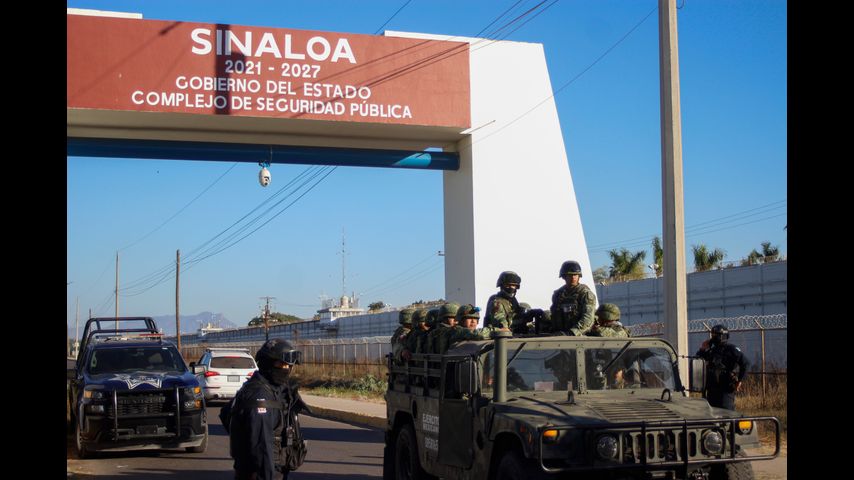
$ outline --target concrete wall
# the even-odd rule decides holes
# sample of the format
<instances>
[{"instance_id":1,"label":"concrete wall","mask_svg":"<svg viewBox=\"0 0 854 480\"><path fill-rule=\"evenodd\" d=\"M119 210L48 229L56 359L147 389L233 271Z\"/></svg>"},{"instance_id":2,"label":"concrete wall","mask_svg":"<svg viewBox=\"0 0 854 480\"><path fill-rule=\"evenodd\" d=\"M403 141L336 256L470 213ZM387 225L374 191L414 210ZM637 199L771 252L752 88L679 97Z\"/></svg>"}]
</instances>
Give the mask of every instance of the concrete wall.
<instances>
[{"instance_id":1,"label":"concrete wall","mask_svg":"<svg viewBox=\"0 0 854 480\"><path fill-rule=\"evenodd\" d=\"M735 317L747 315L766 315L787 313L787 261L693 273L687 275L688 300L688 320L723 317ZM621 322L626 325L664 321L663 294L664 286L662 277L595 286L599 303L613 303L619 306L621 311Z\"/></svg>"}]
</instances>

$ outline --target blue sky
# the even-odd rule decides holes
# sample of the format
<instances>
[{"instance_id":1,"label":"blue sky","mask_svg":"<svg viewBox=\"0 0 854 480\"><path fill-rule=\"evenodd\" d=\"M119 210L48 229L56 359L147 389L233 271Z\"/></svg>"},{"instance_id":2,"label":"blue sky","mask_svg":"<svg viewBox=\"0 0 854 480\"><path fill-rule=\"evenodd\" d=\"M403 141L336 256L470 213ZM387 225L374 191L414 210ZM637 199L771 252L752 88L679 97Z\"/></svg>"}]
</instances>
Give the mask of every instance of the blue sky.
<instances>
[{"instance_id":1,"label":"blue sky","mask_svg":"<svg viewBox=\"0 0 854 480\"><path fill-rule=\"evenodd\" d=\"M309 318L318 307L320 294L335 296L342 294L341 235L346 232L346 290L360 294L362 306L380 300L396 306L444 296L443 259L435 254L443 248L442 173L434 171L340 167L308 194L260 230L224 252L181 270L181 312L189 314L212 310L241 325L258 314L262 296L274 296L276 310ZM787 10L783 0L684 0L678 14L686 232L686 247L701 243L725 250L729 261L736 261L767 240L787 254L786 230L787 180ZM67 162L67 283L67 318L73 329L76 300L79 296L81 317L114 314L115 251L120 250L120 284L127 287L175 261L176 249L186 255L244 216L308 166L274 164L272 185L264 190L257 183L257 164L68 157ZM648 263L653 263L649 238L661 234L661 180L657 14L653 14L608 54L555 97L593 270L609 264L608 249L646 250ZM144 18L374 34L406 1L108 1L67 1L68 7L143 13ZM548 0L549 8L506 39L544 44L553 90L559 89L591 65L654 8L658 0ZM473 37L516 1L411 1L384 28L392 30ZM128 290L119 298L121 315L164 315L174 311L174 279L145 290L155 281ZM529 9L540 1L524 0L516 8Z\"/></svg>"}]
</instances>

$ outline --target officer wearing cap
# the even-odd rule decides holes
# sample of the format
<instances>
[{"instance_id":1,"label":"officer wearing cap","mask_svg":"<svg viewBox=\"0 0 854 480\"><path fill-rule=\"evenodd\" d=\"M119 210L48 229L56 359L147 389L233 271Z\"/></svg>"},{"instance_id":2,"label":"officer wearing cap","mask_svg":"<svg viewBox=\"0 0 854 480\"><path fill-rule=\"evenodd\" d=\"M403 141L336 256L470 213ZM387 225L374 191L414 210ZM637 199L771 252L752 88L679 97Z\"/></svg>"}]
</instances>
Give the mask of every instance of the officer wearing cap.
<instances>
[{"instance_id":1,"label":"officer wearing cap","mask_svg":"<svg viewBox=\"0 0 854 480\"><path fill-rule=\"evenodd\" d=\"M484 321L484 326L494 326L497 328L511 328L514 324L520 322L523 312L516 297L517 290L521 287L521 277L516 273L512 271L503 271L498 277L496 285L501 290L489 298L487 302Z\"/></svg>"},{"instance_id":2,"label":"officer wearing cap","mask_svg":"<svg viewBox=\"0 0 854 480\"><path fill-rule=\"evenodd\" d=\"M301 354L287 340L276 338L266 342L256 353L257 370L238 392L230 405L230 415L227 429L230 434L230 454L234 460L235 480L261 480L286 479L290 471L301 465L306 453L306 447L300 431L297 414L302 410L310 411L301 398L295 386L291 386L288 380L293 367L300 362Z\"/></svg>"},{"instance_id":3,"label":"officer wearing cap","mask_svg":"<svg viewBox=\"0 0 854 480\"><path fill-rule=\"evenodd\" d=\"M589 336L612 337L618 337L627 338L630 336L628 332L619 321L620 317L620 311L617 305L610 303L600 305L595 314L595 324L587 334Z\"/></svg>"},{"instance_id":4,"label":"officer wearing cap","mask_svg":"<svg viewBox=\"0 0 854 480\"><path fill-rule=\"evenodd\" d=\"M559 272L559 277L565 280L565 285L554 292L550 309L551 331L578 336L583 335L590 330L594 323L595 294L585 285L579 282L582 275L580 264L572 259L563 263Z\"/></svg>"},{"instance_id":5,"label":"officer wearing cap","mask_svg":"<svg viewBox=\"0 0 854 480\"><path fill-rule=\"evenodd\" d=\"M748 362L746 358L739 348L729 342L729 330L723 325L715 325L711 330L711 337L703 342L696 356L705 360L707 369L706 382L706 388L704 394L711 406L735 410L735 393L739 391L743 380L747 372Z\"/></svg>"}]
</instances>

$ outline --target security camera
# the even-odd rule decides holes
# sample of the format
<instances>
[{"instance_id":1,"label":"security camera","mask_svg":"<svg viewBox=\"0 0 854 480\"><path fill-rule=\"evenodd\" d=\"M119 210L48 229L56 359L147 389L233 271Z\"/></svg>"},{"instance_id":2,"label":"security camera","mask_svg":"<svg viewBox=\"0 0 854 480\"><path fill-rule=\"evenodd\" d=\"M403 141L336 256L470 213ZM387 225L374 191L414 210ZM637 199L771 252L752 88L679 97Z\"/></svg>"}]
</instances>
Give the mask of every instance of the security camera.
<instances>
[{"instance_id":1,"label":"security camera","mask_svg":"<svg viewBox=\"0 0 854 480\"><path fill-rule=\"evenodd\" d=\"M265 187L269 185L271 181L271 173L266 167L262 167L261 171L259 173L259 182L262 187Z\"/></svg>"}]
</instances>

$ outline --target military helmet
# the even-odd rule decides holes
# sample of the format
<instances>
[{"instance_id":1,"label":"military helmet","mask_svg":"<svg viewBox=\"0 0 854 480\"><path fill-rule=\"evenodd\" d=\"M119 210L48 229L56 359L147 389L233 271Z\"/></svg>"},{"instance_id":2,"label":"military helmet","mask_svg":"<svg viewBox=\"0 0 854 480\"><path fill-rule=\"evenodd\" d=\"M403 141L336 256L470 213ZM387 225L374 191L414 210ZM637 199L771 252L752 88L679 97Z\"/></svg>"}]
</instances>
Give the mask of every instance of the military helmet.
<instances>
[{"instance_id":1,"label":"military helmet","mask_svg":"<svg viewBox=\"0 0 854 480\"><path fill-rule=\"evenodd\" d=\"M444 320L447 317L456 317L457 312L460 308L460 304L455 302L447 302L440 307L438 317L439 315L440 320Z\"/></svg>"},{"instance_id":2,"label":"military helmet","mask_svg":"<svg viewBox=\"0 0 854 480\"><path fill-rule=\"evenodd\" d=\"M259 364L272 364L273 361L279 360L290 365L301 364L301 352L295 349L289 341L281 338L275 338L267 341L262 346L256 353L255 358Z\"/></svg>"},{"instance_id":3,"label":"military helmet","mask_svg":"<svg viewBox=\"0 0 854 480\"><path fill-rule=\"evenodd\" d=\"M573 260L569 260L564 262L560 268L559 277L562 278L566 275L576 275L582 276L581 267L579 263Z\"/></svg>"},{"instance_id":4,"label":"military helmet","mask_svg":"<svg viewBox=\"0 0 854 480\"><path fill-rule=\"evenodd\" d=\"M531 305L527 303L523 302L520 302L519 305L520 309L524 311L531 309Z\"/></svg>"},{"instance_id":5,"label":"military helmet","mask_svg":"<svg viewBox=\"0 0 854 480\"><path fill-rule=\"evenodd\" d=\"M595 314L599 321L603 323L607 322L620 321L620 310L618 306L609 302L604 304L600 305Z\"/></svg>"},{"instance_id":6,"label":"military helmet","mask_svg":"<svg viewBox=\"0 0 854 480\"><path fill-rule=\"evenodd\" d=\"M712 339L718 336L720 343L725 343L729 338L729 331L723 324L719 324L714 326L711 330Z\"/></svg>"},{"instance_id":7,"label":"military helmet","mask_svg":"<svg viewBox=\"0 0 854 480\"><path fill-rule=\"evenodd\" d=\"M426 315L426 322L429 327L432 328L434 327L438 319L439 313L439 308L432 308L434 309L429 309Z\"/></svg>"},{"instance_id":8,"label":"military helmet","mask_svg":"<svg viewBox=\"0 0 854 480\"><path fill-rule=\"evenodd\" d=\"M402 325L411 325L413 317L415 310L411 308L405 308L400 311L399 316L399 323Z\"/></svg>"},{"instance_id":9,"label":"military helmet","mask_svg":"<svg viewBox=\"0 0 854 480\"><path fill-rule=\"evenodd\" d=\"M480 308L474 306L470 304L466 304L461 306L458 310L456 314L456 318L457 322L461 324L463 319L470 318L480 319Z\"/></svg>"},{"instance_id":10,"label":"military helmet","mask_svg":"<svg viewBox=\"0 0 854 480\"><path fill-rule=\"evenodd\" d=\"M426 322L427 313L427 309L421 308L414 311L411 319L412 325L417 327Z\"/></svg>"},{"instance_id":11,"label":"military helmet","mask_svg":"<svg viewBox=\"0 0 854 480\"><path fill-rule=\"evenodd\" d=\"M503 271L499 276L495 287L501 287L502 285L507 283L514 284L521 286L521 277L516 273L512 271Z\"/></svg>"}]
</instances>

